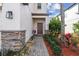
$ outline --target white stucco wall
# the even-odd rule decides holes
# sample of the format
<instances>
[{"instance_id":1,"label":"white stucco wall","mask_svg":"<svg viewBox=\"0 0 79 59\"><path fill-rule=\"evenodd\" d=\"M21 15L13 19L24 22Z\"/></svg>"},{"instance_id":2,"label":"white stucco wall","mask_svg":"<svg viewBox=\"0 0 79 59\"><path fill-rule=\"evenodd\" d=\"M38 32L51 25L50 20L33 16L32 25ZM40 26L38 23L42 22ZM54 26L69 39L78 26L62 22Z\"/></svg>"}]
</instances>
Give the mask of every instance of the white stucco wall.
<instances>
[{"instance_id":1,"label":"white stucco wall","mask_svg":"<svg viewBox=\"0 0 79 59\"><path fill-rule=\"evenodd\" d=\"M29 7L32 13L39 14L47 14L47 3L41 3L41 9L38 9L37 6L39 4L35 3L31 3L30 2ZM45 21L43 22L43 21L42 19L41 22L42 22L45 24L43 25L44 29L43 31L44 33L43 34L46 32L44 31L50 29L48 27L49 21L49 17L47 16L36 16L38 15L34 16L33 14L32 18L45 18ZM40 20L37 20L36 23L39 22L40 22ZM35 24L34 26L36 26ZM34 21L34 20L33 19L33 21ZM37 28L36 29L37 31ZM36 33L37 35L37 32Z\"/></svg>"},{"instance_id":2,"label":"white stucco wall","mask_svg":"<svg viewBox=\"0 0 79 59\"><path fill-rule=\"evenodd\" d=\"M20 19L20 4L18 3L4 3L2 7L2 15L1 13L2 16L0 20L0 24L1 28L0 26L0 31L3 30L19 30L20 28L20 23L19 25ZM6 12L8 11L12 11L13 13L13 19L10 19L6 18Z\"/></svg>"},{"instance_id":3,"label":"white stucco wall","mask_svg":"<svg viewBox=\"0 0 79 59\"><path fill-rule=\"evenodd\" d=\"M19 30L20 28L20 23L19 25L20 19L20 13L19 15L20 11L20 7L19 9L20 4L16 3L5 3L2 5L2 9L0 11L0 31L6 30L4 31L8 30L6 31L13 30ZM8 11L12 11L13 13L13 19L7 19L6 16L6 12ZM0 50L1 48L1 31L0 33Z\"/></svg>"},{"instance_id":4,"label":"white stucco wall","mask_svg":"<svg viewBox=\"0 0 79 59\"><path fill-rule=\"evenodd\" d=\"M2 9L0 9L0 18L1 20Z\"/></svg>"},{"instance_id":5,"label":"white stucco wall","mask_svg":"<svg viewBox=\"0 0 79 59\"><path fill-rule=\"evenodd\" d=\"M0 9L0 19L1 21L2 13L2 9ZM1 24L0 26L1 28ZM0 23L1 23L1 22L0 21ZM1 37L1 36L0 35L0 37Z\"/></svg>"},{"instance_id":6,"label":"white stucco wall","mask_svg":"<svg viewBox=\"0 0 79 59\"><path fill-rule=\"evenodd\" d=\"M1 31L0 33L0 52L1 50Z\"/></svg>"},{"instance_id":7,"label":"white stucco wall","mask_svg":"<svg viewBox=\"0 0 79 59\"><path fill-rule=\"evenodd\" d=\"M29 4L29 6L24 6L19 3L4 3L3 6L2 6L3 8L2 8L2 14L1 14L2 15L0 20L0 31L5 30L5 31L8 30L9 32L10 30L12 31L12 30L26 30L26 43L30 37L32 36L32 30L33 30L33 27L32 26L33 26L33 19L32 19L34 16L32 17L32 13L47 13L47 7L46 7L46 4L42 4L42 9L40 10L37 9L37 6L36 6L37 4L32 5L32 4ZM47 30L48 29L48 26L47 26L48 25L48 17L47 16L42 16L40 17L40 16L35 16L36 18L45 18L47 20L45 21L43 26L44 26L44 30ZM13 12L13 19L8 19L6 18L6 13L7 11L12 11ZM33 12L31 13L31 12ZM40 21L39 22L40 22Z\"/></svg>"},{"instance_id":8,"label":"white stucco wall","mask_svg":"<svg viewBox=\"0 0 79 59\"><path fill-rule=\"evenodd\" d=\"M31 15L31 12L28 6L24 6L21 4L20 3L4 3L2 7L2 14L1 15L2 15L1 19L0 19L0 31L3 31L4 30L4 31L14 31L15 30L16 31L17 30L18 31L18 30L26 30L26 34L25 34L26 35L26 40L25 40L27 42L29 38L32 36L32 29L33 27L32 27L32 15ZM7 11L12 11L13 12L13 19L8 19L6 18L6 13ZM0 37L0 43L1 43L1 37ZM0 36L1 36L1 32L0 32ZM1 48L1 46L0 47ZM1 44L0 44L1 45Z\"/></svg>"},{"instance_id":9,"label":"white stucco wall","mask_svg":"<svg viewBox=\"0 0 79 59\"><path fill-rule=\"evenodd\" d=\"M1 31L0 33L0 52L1 50ZM2 12L2 7L0 10L0 19L1 21L1 17L2 15L1 16ZM1 6L0 5L0 7L1 7ZM1 26L0 25L0 27L1 27Z\"/></svg>"},{"instance_id":10,"label":"white stucco wall","mask_svg":"<svg viewBox=\"0 0 79 59\"><path fill-rule=\"evenodd\" d=\"M32 30L33 26L32 28L33 25L31 12L28 6L29 5L23 6L21 3L21 5L20 12L21 10L20 19L21 17L20 26L21 30L26 30L26 43L28 40L32 35Z\"/></svg>"},{"instance_id":11,"label":"white stucco wall","mask_svg":"<svg viewBox=\"0 0 79 59\"><path fill-rule=\"evenodd\" d=\"M74 6L65 12L65 22L66 26L65 29L65 33L69 32L72 33L73 31L73 24L78 21L79 21L79 14L77 14L78 12L78 5L76 5Z\"/></svg>"},{"instance_id":12,"label":"white stucco wall","mask_svg":"<svg viewBox=\"0 0 79 59\"><path fill-rule=\"evenodd\" d=\"M32 12L33 13L47 13L47 4L45 3L41 3L41 9L38 9L37 7L37 3L30 3L29 5L30 9Z\"/></svg>"},{"instance_id":13,"label":"white stucco wall","mask_svg":"<svg viewBox=\"0 0 79 59\"><path fill-rule=\"evenodd\" d=\"M46 21L45 24L46 22L45 29L45 30L49 30L49 24L51 19L47 16L46 17Z\"/></svg>"}]
</instances>

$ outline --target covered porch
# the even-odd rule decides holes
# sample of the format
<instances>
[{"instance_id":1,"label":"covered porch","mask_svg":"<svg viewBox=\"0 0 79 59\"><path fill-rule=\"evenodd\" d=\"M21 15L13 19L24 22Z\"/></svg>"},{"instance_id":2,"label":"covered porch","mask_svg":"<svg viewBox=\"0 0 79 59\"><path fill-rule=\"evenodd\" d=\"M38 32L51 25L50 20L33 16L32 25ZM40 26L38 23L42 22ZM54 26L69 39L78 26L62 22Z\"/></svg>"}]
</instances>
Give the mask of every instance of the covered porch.
<instances>
[{"instance_id":1,"label":"covered porch","mask_svg":"<svg viewBox=\"0 0 79 59\"><path fill-rule=\"evenodd\" d=\"M41 35L45 34L45 24L46 26L45 20L46 22L45 18L33 18L33 30L35 30L35 34L37 35Z\"/></svg>"},{"instance_id":2,"label":"covered porch","mask_svg":"<svg viewBox=\"0 0 79 59\"><path fill-rule=\"evenodd\" d=\"M35 34L37 35L41 35L45 34L48 29L49 29L48 24L49 24L48 15L47 13L32 13L32 17L33 25L33 30L37 31L36 32Z\"/></svg>"}]
</instances>

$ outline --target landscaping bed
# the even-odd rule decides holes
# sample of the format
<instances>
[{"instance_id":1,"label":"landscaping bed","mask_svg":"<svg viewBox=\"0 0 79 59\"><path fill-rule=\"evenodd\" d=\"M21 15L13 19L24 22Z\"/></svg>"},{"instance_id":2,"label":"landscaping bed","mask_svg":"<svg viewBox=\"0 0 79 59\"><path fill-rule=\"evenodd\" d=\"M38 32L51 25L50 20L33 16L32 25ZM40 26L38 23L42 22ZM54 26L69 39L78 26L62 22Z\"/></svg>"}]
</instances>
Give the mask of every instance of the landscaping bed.
<instances>
[{"instance_id":1,"label":"landscaping bed","mask_svg":"<svg viewBox=\"0 0 79 59\"><path fill-rule=\"evenodd\" d=\"M50 21L50 23L49 23L49 29L48 32L44 35L44 40L46 45L48 49L49 55L54 54L54 56L61 56L61 55L64 55L64 56L76 56L79 55L79 51L78 50L79 50L79 22L77 24L74 24L74 26L73 26L74 28L73 29L74 29L74 33L66 33L66 34L64 34L65 36L63 36L61 35L61 22L58 17L54 17L54 18L52 18L52 20ZM52 52L50 53L50 49ZM63 40L61 39L63 37ZM51 47L49 48L49 47ZM72 44L72 45L71 44ZM70 46L71 45L71 46Z\"/></svg>"},{"instance_id":2,"label":"landscaping bed","mask_svg":"<svg viewBox=\"0 0 79 59\"><path fill-rule=\"evenodd\" d=\"M46 46L48 50L49 56L63 56L61 55L66 56L78 56L79 54L79 52L77 48L75 48L72 44L69 48L65 47L62 47L59 45L60 46L59 49L55 50L57 49L53 48L51 43L49 43L49 42L46 38L44 41ZM58 53L60 55L55 54ZM61 48L61 52L60 50ZM57 53L57 51L58 51L58 52Z\"/></svg>"},{"instance_id":3,"label":"landscaping bed","mask_svg":"<svg viewBox=\"0 0 79 59\"><path fill-rule=\"evenodd\" d=\"M45 44L49 54L49 56L54 56L54 51L53 51L51 46L47 40L44 40Z\"/></svg>"},{"instance_id":4,"label":"landscaping bed","mask_svg":"<svg viewBox=\"0 0 79 59\"><path fill-rule=\"evenodd\" d=\"M48 47L49 54L54 54L52 55L59 56L61 55L61 49L56 40L53 36L48 35L44 35L44 40L46 43L47 48ZM49 48L50 45L50 50ZM48 44L47 45L47 43L48 43ZM50 52L51 50L51 53Z\"/></svg>"},{"instance_id":5,"label":"landscaping bed","mask_svg":"<svg viewBox=\"0 0 79 59\"><path fill-rule=\"evenodd\" d=\"M78 50L77 50L73 47L71 48L70 46L69 48L63 47L62 50L63 56L79 56Z\"/></svg>"}]
</instances>

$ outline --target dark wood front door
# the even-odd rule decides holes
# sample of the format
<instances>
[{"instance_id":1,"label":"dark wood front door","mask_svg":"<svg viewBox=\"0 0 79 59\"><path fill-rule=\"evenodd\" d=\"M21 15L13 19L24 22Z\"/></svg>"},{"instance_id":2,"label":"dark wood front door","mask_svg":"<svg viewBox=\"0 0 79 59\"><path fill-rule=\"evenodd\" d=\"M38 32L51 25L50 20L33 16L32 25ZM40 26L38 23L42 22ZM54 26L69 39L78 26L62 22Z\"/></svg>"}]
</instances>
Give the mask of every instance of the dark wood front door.
<instances>
[{"instance_id":1,"label":"dark wood front door","mask_svg":"<svg viewBox=\"0 0 79 59\"><path fill-rule=\"evenodd\" d=\"M43 34L43 23L37 23L37 34Z\"/></svg>"}]
</instances>

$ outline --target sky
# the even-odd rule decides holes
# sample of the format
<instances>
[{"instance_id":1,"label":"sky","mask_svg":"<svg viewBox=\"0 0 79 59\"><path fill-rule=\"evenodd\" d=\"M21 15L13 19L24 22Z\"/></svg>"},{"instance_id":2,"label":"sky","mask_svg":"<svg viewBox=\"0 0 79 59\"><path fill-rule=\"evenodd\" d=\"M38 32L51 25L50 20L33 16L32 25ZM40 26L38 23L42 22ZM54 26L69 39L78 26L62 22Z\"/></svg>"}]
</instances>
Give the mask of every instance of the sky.
<instances>
[{"instance_id":1,"label":"sky","mask_svg":"<svg viewBox=\"0 0 79 59\"><path fill-rule=\"evenodd\" d=\"M60 13L60 4L56 3L48 3L48 11L49 17L54 17ZM64 3L64 9L66 9L74 3Z\"/></svg>"}]
</instances>

